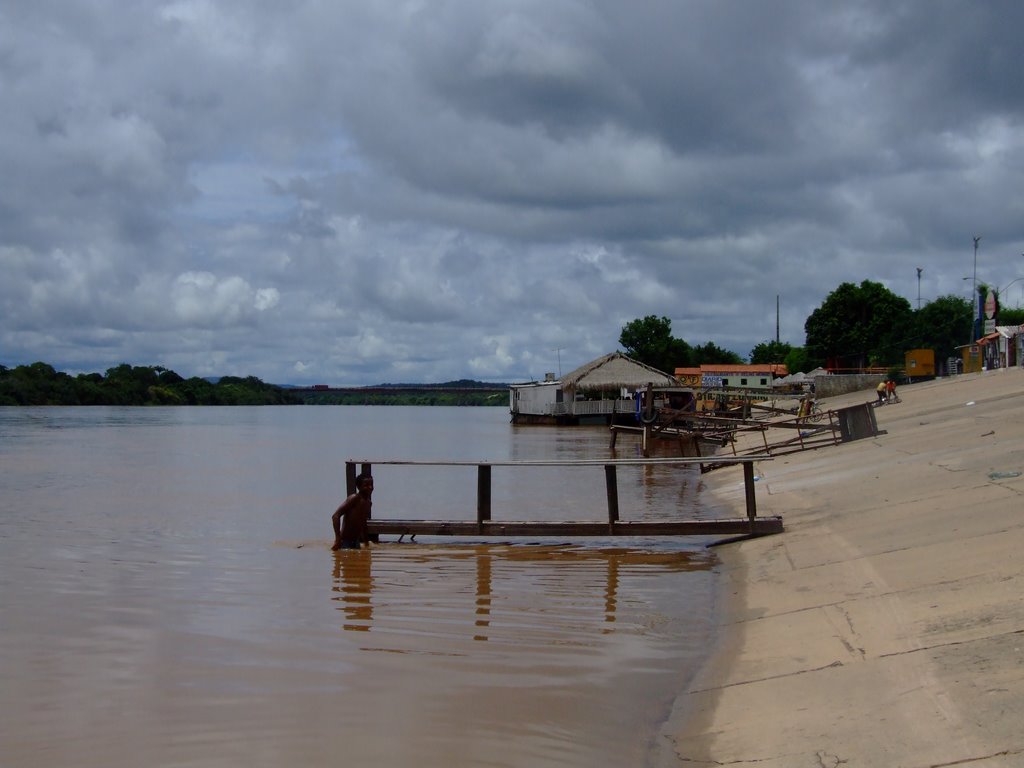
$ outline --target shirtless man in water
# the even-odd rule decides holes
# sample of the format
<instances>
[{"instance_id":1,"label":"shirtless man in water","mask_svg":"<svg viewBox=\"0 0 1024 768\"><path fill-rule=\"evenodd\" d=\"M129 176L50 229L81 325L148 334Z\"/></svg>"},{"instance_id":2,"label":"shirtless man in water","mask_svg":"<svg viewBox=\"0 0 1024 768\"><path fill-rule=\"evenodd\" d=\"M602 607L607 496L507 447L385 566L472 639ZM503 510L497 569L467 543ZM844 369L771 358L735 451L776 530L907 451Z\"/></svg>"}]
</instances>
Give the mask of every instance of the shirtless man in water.
<instances>
[{"instance_id":1,"label":"shirtless man in water","mask_svg":"<svg viewBox=\"0 0 1024 768\"><path fill-rule=\"evenodd\" d=\"M335 535L335 540L331 550L348 549L359 549L362 543L368 541L367 520L371 517L373 485L373 477L366 472L358 476L355 482L356 492L345 499L332 516L332 522Z\"/></svg>"}]
</instances>

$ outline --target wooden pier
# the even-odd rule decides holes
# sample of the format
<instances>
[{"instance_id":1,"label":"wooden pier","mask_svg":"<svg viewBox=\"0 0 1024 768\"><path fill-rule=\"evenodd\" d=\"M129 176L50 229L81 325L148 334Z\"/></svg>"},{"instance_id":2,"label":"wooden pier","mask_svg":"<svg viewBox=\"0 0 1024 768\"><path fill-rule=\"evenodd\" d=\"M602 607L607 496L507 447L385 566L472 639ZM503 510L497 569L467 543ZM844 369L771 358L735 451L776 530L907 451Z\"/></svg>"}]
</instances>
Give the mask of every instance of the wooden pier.
<instances>
[{"instance_id":1,"label":"wooden pier","mask_svg":"<svg viewBox=\"0 0 1024 768\"><path fill-rule=\"evenodd\" d=\"M800 416L787 409L782 409L755 403L746 403L743 409L727 413L683 411L662 408L656 418L640 426L614 425L610 427L610 448L614 451L618 433L636 434L640 437L642 454L648 455L655 440L677 442L681 456L701 456L701 444L714 446L715 455L702 459L702 472L727 466L732 462L723 462L719 454L723 448L730 447L733 455L737 457L736 436L746 433L760 434L762 444L749 447L746 453L772 457L838 444L845 440L839 412L828 410ZM786 437L769 440L768 433L781 434Z\"/></svg>"},{"instance_id":2,"label":"wooden pier","mask_svg":"<svg viewBox=\"0 0 1024 768\"><path fill-rule=\"evenodd\" d=\"M617 472L618 466L673 465L699 465L709 460L698 458L673 458L507 461L487 462L395 460L346 460L346 484L349 495L355 492L355 480L359 472L372 472L373 465L457 467L477 466L476 520L427 520L371 519L368 524L368 532L375 541L380 535L481 536L489 537L532 536L602 537L615 536L684 536L703 535L760 536L780 533L784 530L780 516L758 517L756 507L754 461L770 460L771 456L727 456L714 458L716 464L741 465L744 477L746 517L700 520L623 521L619 519L619 502ZM494 467L602 467L604 474L607 504L607 519L598 521L496 521L492 519L491 496L491 474Z\"/></svg>"}]
</instances>

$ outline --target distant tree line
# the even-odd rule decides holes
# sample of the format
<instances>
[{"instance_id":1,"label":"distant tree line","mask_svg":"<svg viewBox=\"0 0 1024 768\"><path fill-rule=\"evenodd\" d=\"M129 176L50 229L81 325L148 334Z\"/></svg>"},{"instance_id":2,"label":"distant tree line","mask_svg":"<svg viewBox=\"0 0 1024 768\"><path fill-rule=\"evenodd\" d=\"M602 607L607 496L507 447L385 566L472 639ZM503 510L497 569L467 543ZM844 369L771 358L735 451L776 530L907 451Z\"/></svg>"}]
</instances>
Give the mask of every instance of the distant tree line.
<instances>
[{"instance_id":1,"label":"distant tree line","mask_svg":"<svg viewBox=\"0 0 1024 768\"><path fill-rule=\"evenodd\" d=\"M489 383L466 379L460 379L436 384L408 383L385 383L365 388L365 391L341 391L303 390L297 394L306 404L323 405L374 405L429 406L503 406L508 404L507 384ZM498 393L495 389L504 390Z\"/></svg>"},{"instance_id":2,"label":"distant tree line","mask_svg":"<svg viewBox=\"0 0 1024 768\"><path fill-rule=\"evenodd\" d=\"M766 341L754 346L749 363L784 363L791 372L808 371L820 366L836 368L902 367L907 350L923 348L934 350L937 361L955 356L958 347L975 340L971 301L955 295L942 296L914 310L906 299L891 292L880 283L866 280L858 285L846 282L839 285L805 321L805 345L796 346L780 340ZM623 326L619 342L629 356L670 374L679 367L697 367L705 363L743 363L743 358L710 342L700 346L692 346L672 335L670 318L650 315L630 322ZM997 318L999 325L1019 325L1024 323L1024 310L999 307ZM982 296L988 292L988 286L980 283L977 289Z\"/></svg>"},{"instance_id":3,"label":"distant tree line","mask_svg":"<svg viewBox=\"0 0 1024 768\"><path fill-rule=\"evenodd\" d=\"M49 364L38 362L11 368L0 365L0 405L121 405L132 406L155 405L278 405L301 404L302 400L288 391L251 376L243 378L228 376L213 382L197 377L185 379L173 371L160 366L133 366L124 364L108 369L104 374L90 373L73 376L56 370Z\"/></svg>"},{"instance_id":4,"label":"distant tree line","mask_svg":"<svg viewBox=\"0 0 1024 768\"><path fill-rule=\"evenodd\" d=\"M402 392L378 392L319 392L303 391L298 395L306 404L317 405L375 405L426 406L507 406L509 401L507 393L481 392L445 392L440 390L434 391Z\"/></svg>"}]
</instances>

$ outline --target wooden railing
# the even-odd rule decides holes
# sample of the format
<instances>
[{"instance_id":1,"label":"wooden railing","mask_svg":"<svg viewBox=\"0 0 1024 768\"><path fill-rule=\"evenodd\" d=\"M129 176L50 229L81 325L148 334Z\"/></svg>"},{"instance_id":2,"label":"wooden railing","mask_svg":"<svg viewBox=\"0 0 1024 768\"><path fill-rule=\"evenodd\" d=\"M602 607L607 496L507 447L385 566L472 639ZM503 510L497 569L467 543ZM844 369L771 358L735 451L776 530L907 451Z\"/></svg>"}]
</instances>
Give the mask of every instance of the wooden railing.
<instances>
[{"instance_id":1,"label":"wooden railing","mask_svg":"<svg viewBox=\"0 0 1024 768\"><path fill-rule=\"evenodd\" d=\"M584 400L570 401L554 404L552 415L586 416L593 415L607 415L615 413L634 413L636 405L634 400L628 399L607 400Z\"/></svg>"},{"instance_id":2,"label":"wooden railing","mask_svg":"<svg viewBox=\"0 0 1024 768\"><path fill-rule=\"evenodd\" d=\"M673 465L699 465L710 460L698 458L668 458L498 461L494 462L395 460L350 460L346 462L346 485L350 494L355 492L357 472L370 473L373 466L390 466L477 467L476 521L452 520L396 520L374 519L369 522L369 533L373 535L498 536L648 536L736 534L754 536L782 533L782 517L757 517L754 461L770 460L771 456L728 456L714 458L716 464L741 465L744 477L746 518L661 521L620 521L617 466ZM491 487L492 469L496 467L603 467L607 502L607 520L601 521L520 521L497 522L492 520Z\"/></svg>"}]
</instances>

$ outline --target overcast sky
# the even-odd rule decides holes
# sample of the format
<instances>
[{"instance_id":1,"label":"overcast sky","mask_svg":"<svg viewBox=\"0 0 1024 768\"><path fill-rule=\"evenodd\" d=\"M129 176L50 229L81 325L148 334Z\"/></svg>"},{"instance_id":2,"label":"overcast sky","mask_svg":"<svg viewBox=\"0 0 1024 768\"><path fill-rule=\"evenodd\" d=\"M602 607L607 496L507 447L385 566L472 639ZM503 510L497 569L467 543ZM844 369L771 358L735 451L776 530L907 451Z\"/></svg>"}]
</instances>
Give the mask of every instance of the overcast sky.
<instances>
[{"instance_id":1,"label":"overcast sky","mask_svg":"<svg viewBox=\"0 0 1024 768\"><path fill-rule=\"evenodd\" d=\"M367 384L450 380L522 381L569 369L616 349L623 324L649 314L670 317L674 335L696 345L710 340L743 356L776 333L776 295L781 307L781 340L802 346L806 318L841 281L877 280L917 306L919 266L921 299L967 294L974 271L973 235L980 235L976 277L1001 286L1024 274L1024 2L621 2L434 0L428 2L4 0L0 11L0 363L10 366L42 360L68 372L103 371L119 363L168 366L183 375L254 375L273 383ZM1003 297L1021 303L1024 279Z\"/></svg>"}]
</instances>

